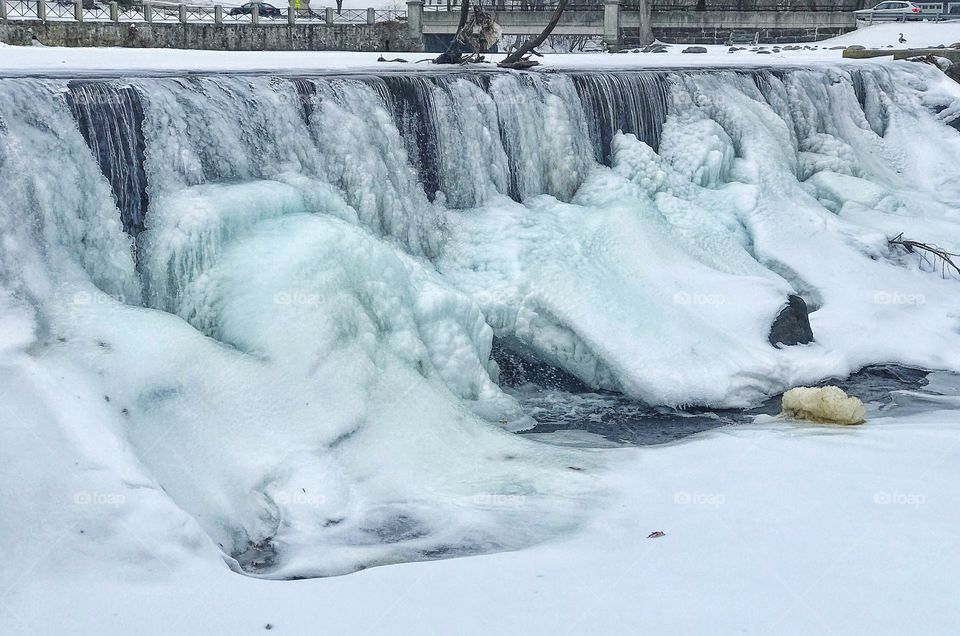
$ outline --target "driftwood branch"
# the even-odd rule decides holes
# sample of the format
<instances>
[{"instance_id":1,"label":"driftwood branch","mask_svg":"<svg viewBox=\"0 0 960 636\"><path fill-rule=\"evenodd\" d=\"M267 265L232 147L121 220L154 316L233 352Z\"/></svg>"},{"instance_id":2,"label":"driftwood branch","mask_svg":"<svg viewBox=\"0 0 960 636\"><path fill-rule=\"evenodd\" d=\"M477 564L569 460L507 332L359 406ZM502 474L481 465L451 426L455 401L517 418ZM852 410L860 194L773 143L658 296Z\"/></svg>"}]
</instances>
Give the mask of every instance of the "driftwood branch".
<instances>
[{"instance_id":1,"label":"driftwood branch","mask_svg":"<svg viewBox=\"0 0 960 636\"><path fill-rule=\"evenodd\" d=\"M942 276L947 277L947 272L951 270L960 276L960 268L953 259L960 258L960 254L950 253L936 245L903 238L903 232L888 240L888 244L902 249L911 254L916 254L935 271L939 268Z\"/></svg>"},{"instance_id":2,"label":"driftwood branch","mask_svg":"<svg viewBox=\"0 0 960 636\"><path fill-rule=\"evenodd\" d=\"M465 31L469 17L471 4L470 0L463 0L461 6L460 16L457 30L447 50L432 61L437 64L457 64L462 63L465 39Z\"/></svg>"},{"instance_id":3,"label":"driftwood branch","mask_svg":"<svg viewBox=\"0 0 960 636\"><path fill-rule=\"evenodd\" d=\"M500 38L501 30L494 20L492 15L482 9L482 5L478 4L471 5L470 0L464 0L461 9L460 19L456 33L447 50L435 59L433 63L442 64L463 64L484 61L481 53L490 49Z\"/></svg>"},{"instance_id":4,"label":"driftwood branch","mask_svg":"<svg viewBox=\"0 0 960 636\"><path fill-rule=\"evenodd\" d=\"M568 3L568 0L560 0L549 22L540 34L534 38L528 40L516 50L508 55L498 66L509 68L526 68L536 65L537 62L526 57L531 53L540 55L533 50L542 44L552 32L559 22L562 15Z\"/></svg>"}]
</instances>

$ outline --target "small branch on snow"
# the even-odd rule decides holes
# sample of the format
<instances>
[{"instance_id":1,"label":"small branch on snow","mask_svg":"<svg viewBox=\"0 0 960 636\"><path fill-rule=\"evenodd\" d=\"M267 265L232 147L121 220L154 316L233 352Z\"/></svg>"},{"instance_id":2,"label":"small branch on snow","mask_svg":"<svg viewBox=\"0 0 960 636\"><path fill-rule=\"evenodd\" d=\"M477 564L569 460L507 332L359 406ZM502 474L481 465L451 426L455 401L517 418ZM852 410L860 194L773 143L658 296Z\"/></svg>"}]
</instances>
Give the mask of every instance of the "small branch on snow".
<instances>
[{"instance_id":1,"label":"small branch on snow","mask_svg":"<svg viewBox=\"0 0 960 636\"><path fill-rule=\"evenodd\" d=\"M923 261L928 263L934 270L938 269L936 263L939 262L939 268L943 277L947 278L947 270L953 270L960 277L960 267L954 262L953 258L960 258L960 254L951 253L936 246L936 245L903 238L903 232L888 240L889 245L898 247L911 254L917 254Z\"/></svg>"}]
</instances>

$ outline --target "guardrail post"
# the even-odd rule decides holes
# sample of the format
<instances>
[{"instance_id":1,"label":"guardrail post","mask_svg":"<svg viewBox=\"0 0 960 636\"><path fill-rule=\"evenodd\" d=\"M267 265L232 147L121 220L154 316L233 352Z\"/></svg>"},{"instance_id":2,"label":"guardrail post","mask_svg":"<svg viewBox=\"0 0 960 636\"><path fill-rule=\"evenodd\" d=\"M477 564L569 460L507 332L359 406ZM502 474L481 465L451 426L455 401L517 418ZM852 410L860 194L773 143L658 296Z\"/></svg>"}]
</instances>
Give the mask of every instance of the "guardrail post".
<instances>
[{"instance_id":1,"label":"guardrail post","mask_svg":"<svg viewBox=\"0 0 960 636\"><path fill-rule=\"evenodd\" d=\"M259 25L259 11L260 3L256 1L251 3L251 11L250 15L252 25Z\"/></svg>"},{"instance_id":2,"label":"guardrail post","mask_svg":"<svg viewBox=\"0 0 960 636\"><path fill-rule=\"evenodd\" d=\"M410 38L420 41L423 35L423 4L422 0L407 0L407 20L408 34Z\"/></svg>"},{"instance_id":3,"label":"guardrail post","mask_svg":"<svg viewBox=\"0 0 960 636\"><path fill-rule=\"evenodd\" d=\"M0 20L6 21L7 17L7 13L6 0L0 0Z\"/></svg>"},{"instance_id":4,"label":"guardrail post","mask_svg":"<svg viewBox=\"0 0 960 636\"><path fill-rule=\"evenodd\" d=\"M74 13L75 21L79 23L83 23L83 9L82 0L75 0L74 5Z\"/></svg>"},{"instance_id":5,"label":"guardrail post","mask_svg":"<svg viewBox=\"0 0 960 636\"><path fill-rule=\"evenodd\" d=\"M116 23L119 22L119 12L118 3L114 1L109 3L110 19L111 21Z\"/></svg>"},{"instance_id":6,"label":"guardrail post","mask_svg":"<svg viewBox=\"0 0 960 636\"><path fill-rule=\"evenodd\" d=\"M219 25L223 23L223 6L218 4L214 6L214 14L215 24Z\"/></svg>"},{"instance_id":7,"label":"guardrail post","mask_svg":"<svg viewBox=\"0 0 960 636\"><path fill-rule=\"evenodd\" d=\"M46 8L46 4L45 0L37 0L37 4L36 7L38 20L45 22L47 14Z\"/></svg>"},{"instance_id":8,"label":"guardrail post","mask_svg":"<svg viewBox=\"0 0 960 636\"><path fill-rule=\"evenodd\" d=\"M147 23L152 23L153 19L152 10L152 3L148 2L144 2L142 6L143 6L143 10L144 20Z\"/></svg>"},{"instance_id":9,"label":"guardrail post","mask_svg":"<svg viewBox=\"0 0 960 636\"><path fill-rule=\"evenodd\" d=\"M325 21L328 26L332 26L334 22L334 9L331 7L325 7Z\"/></svg>"},{"instance_id":10,"label":"guardrail post","mask_svg":"<svg viewBox=\"0 0 960 636\"><path fill-rule=\"evenodd\" d=\"M620 38L620 0L604 0L604 15L603 40L609 50L615 52L619 50Z\"/></svg>"},{"instance_id":11,"label":"guardrail post","mask_svg":"<svg viewBox=\"0 0 960 636\"><path fill-rule=\"evenodd\" d=\"M375 24L376 20L375 9L373 8L367 8L367 25L371 25Z\"/></svg>"},{"instance_id":12,"label":"guardrail post","mask_svg":"<svg viewBox=\"0 0 960 636\"><path fill-rule=\"evenodd\" d=\"M288 23L290 26L294 26L296 22L297 4L297 0L289 0L288 5Z\"/></svg>"},{"instance_id":13,"label":"guardrail post","mask_svg":"<svg viewBox=\"0 0 960 636\"><path fill-rule=\"evenodd\" d=\"M178 17L180 24L187 24L187 12L185 3L178 6Z\"/></svg>"}]
</instances>

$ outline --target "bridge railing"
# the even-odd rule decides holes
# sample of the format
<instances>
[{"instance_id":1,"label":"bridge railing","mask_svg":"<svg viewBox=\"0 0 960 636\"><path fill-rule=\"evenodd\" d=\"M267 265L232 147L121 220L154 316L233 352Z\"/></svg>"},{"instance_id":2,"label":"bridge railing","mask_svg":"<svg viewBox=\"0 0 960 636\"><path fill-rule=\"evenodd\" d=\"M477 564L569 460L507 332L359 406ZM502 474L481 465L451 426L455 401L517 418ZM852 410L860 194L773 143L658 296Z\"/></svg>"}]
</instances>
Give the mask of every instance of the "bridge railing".
<instances>
[{"instance_id":1,"label":"bridge railing","mask_svg":"<svg viewBox=\"0 0 960 636\"><path fill-rule=\"evenodd\" d=\"M782 11L851 12L859 7L859 0L769 0L649 0L653 11ZM494 11L552 11L559 3L555 0L484 0L482 4L483 8ZM460 0L425 0L423 11L460 11ZM603 11L604 0L570 0L565 11ZM633 0L620 0L620 10L627 11L639 9L641 4Z\"/></svg>"},{"instance_id":2,"label":"bridge railing","mask_svg":"<svg viewBox=\"0 0 960 636\"><path fill-rule=\"evenodd\" d=\"M306 9L291 8L285 0L274 5L278 12L265 13L263 8L258 9L256 18L253 10L240 10L237 6L201 5L166 2L146 2L132 5L85 0L0 0L0 21L56 21L146 23L254 23L258 25L283 25L295 23L334 24L371 24L379 22L393 22L406 20L406 11L365 9L345 9L339 12L332 8L323 7Z\"/></svg>"},{"instance_id":3,"label":"bridge railing","mask_svg":"<svg viewBox=\"0 0 960 636\"><path fill-rule=\"evenodd\" d=\"M487 0L481 4L485 10L496 11L553 11L559 3L555 0ZM430 0L424 3L423 9L430 12L445 11L460 11L460 0L452 0ZM571 0L564 11L603 11L603 0Z\"/></svg>"}]
</instances>

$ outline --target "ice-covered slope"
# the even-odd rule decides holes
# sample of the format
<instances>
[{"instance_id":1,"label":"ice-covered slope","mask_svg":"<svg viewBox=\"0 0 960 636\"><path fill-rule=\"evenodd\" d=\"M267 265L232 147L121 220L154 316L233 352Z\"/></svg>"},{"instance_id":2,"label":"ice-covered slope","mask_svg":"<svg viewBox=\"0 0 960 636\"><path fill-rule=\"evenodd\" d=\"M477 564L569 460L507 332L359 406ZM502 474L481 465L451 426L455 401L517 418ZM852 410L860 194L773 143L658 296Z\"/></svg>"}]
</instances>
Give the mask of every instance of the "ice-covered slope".
<instances>
[{"instance_id":1,"label":"ice-covered slope","mask_svg":"<svg viewBox=\"0 0 960 636\"><path fill-rule=\"evenodd\" d=\"M567 370L592 387L620 391L650 404L744 406L792 385L881 361L958 369L958 283L889 248L885 238L901 231L957 252L959 134L943 122L957 112L958 89L930 66L903 64L852 69L588 73L457 73L340 77L195 76L79 81L25 78L0 80L0 230L5 379L4 488L18 488L8 515L40 524L51 514L98 537L120 532L108 509L36 505L37 491L125 498L124 513L151 527L148 544L170 540L184 558L220 552L233 567L267 578L334 574L383 563L518 548L581 524L605 495L595 476L602 463L596 454L537 445L503 432L531 424L513 399L500 390L490 352L494 334L510 347ZM817 343L787 350L769 346L767 331L791 292L806 298ZM8 520L4 529L26 556L34 544L29 527ZM24 461L36 439L51 462Z\"/></svg>"}]
</instances>

